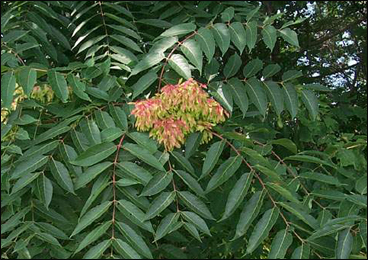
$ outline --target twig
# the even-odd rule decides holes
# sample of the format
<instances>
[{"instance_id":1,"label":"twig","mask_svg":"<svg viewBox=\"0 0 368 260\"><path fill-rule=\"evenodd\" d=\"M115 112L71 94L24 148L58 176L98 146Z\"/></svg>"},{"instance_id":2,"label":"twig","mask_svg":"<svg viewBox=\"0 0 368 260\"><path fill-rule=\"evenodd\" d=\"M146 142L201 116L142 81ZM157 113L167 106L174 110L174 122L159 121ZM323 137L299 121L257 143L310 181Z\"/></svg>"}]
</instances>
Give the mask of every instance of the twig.
<instances>
[{"instance_id":1,"label":"twig","mask_svg":"<svg viewBox=\"0 0 368 260\"><path fill-rule=\"evenodd\" d=\"M287 170L294 178L298 178L298 177L284 161L284 160L279 157L274 151L271 151L272 155L277 158L277 159L281 164L285 166ZM306 188L303 184L303 183L300 182L301 187L307 196L310 196L311 194ZM313 199L312 201L316 203L319 207L325 210L326 208L320 204L320 203ZM261 146L265 146L266 145L262 143L255 140L254 141L255 143Z\"/></svg>"},{"instance_id":2,"label":"twig","mask_svg":"<svg viewBox=\"0 0 368 260\"><path fill-rule=\"evenodd\" d=\"M160 91L161 85L162 80L165 69L166 66L169 60L177 48L187 40L191 38L192 37L197 34L197 31L194 32L188 36L182 41L180 42L179 40L178 42L174 48L172 50L167 57L165 62L163 66L160 74L158 87L158 91Z\"/></svg>"},{"instance_id":3,"label":"twig","mask_svg":"<svg viewBox=\"0 0 368 260\"><path fill-rule=\"evenodd\" d=\"M178 191L176 185L174 178L173 176L172 183L174 192L177 192ZM179 201L176 195L176 202L177 212L180 212L179 203ZM168 161L169 165L169 171L171 172L175 171L174 170L170 162L171 161Z\"/></svg>"},{"instance_id":4,"label":"twig","mask_svg":"<svg viewBox=\"0 0 368 260\"><path fill-rule=\"evenodd\" d=\"M247 162L241 154L227 139L216 133L212 131L211 132L211 133L227 143L230 147L230 148L236 152L238 156L240 156L242 160L253 173L254 171L254 174L260 183L262 187L267 193L267 194L271 201L274 206L275 207L279 208L276 202L270 194L263 181L260 177L256 172L252 166ZM290 225L283 213L282 213L280 209L280 215L284 221L287 227L291 226Z\"/></svg>"},{"instance_id":5,"label":"twig","mask_svg":"<svg viewBox=\"0 0 368 260\"><path fill-rule=\"evenodd\" d=\"M252 166L246 161L239 151L239 150L234 147L227 139L216 133L212 131L211 132L211 133L222 140L223 140L228 144L230 148L236 152L238 156L240 156L242 160L253 173L254 171L254 174L260 183L262 187L267 193L267 194L271 201L274 206L275 207L279 209L280 215L284 222L285 222L286 228L290 228L290 224L287 220L285 216L281 211L275 200L273 198L266 187L266 186L261 178L256 172ZM293 231L292 231L299 240L304 244L305 242L305 240L298 235L294 229Z\"/></svg>"},{"instance_id":6,"label":"twig","mask_svg":"<svg viewBox=\"0 0 368 260\"><path fill-rule=\"evenodd\" d=\"M24 66L26 66L25 62L23 60L18 53L11 48L9 47L4 43L1 44L8 49L11 53L13 53L22 64Z\"/></svg>"},{"instance_id":7,"label":"twig","mask_svg":"<svg viewBox=\"0 0 368 260\"><path fill-rule=\"evenodd\" d=\"M117 144L117 149L113 165L112 185L113 193L113 204L112 223L112 232L111 239L114 240L115 238L115 222L116 204L117 203L116 196L116 186L115 188L116 180L116 166L118 162L119 157L119 153L124 139L125 137L125 133L121 138L118 145Z\"/></svg>"},{"instance_id":8,"label":"twig","mask_svg":"<svg viewBox=\"0 0 368 260\"><path fill-rule=\"evenodd\" d=\"M109 37L107 30L106 21L105 23L104 13L102 9L102 3L100 0L98 3L100 7L100 10L103 24L105 32L106 38L107 36L106 42L107 40L108 54L110 54Z\"/></svg>"}]
</instances>

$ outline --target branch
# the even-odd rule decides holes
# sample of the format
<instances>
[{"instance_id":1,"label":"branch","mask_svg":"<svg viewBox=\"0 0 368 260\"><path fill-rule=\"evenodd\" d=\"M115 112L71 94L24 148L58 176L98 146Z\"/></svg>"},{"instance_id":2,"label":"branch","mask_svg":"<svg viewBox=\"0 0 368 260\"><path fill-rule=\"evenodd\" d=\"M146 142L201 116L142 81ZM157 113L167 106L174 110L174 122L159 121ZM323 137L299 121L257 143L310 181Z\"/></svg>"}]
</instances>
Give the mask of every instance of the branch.
<instances>
[{"instance_id":1,"label":"branch","mask_svg":"<svg viewBox=\"0 0 368 260\"><path fill-rule=\"evenodd\" d=\"M174 177L173 175L172 181L173 189L175 193L178 191L177 188L174 178ZM179 203L178 197L176 195L176 203L177 213L179 213L180 212ZM172 166L170 162L171 161L168 161L169 165L169 171L171 172L175 171Z\"/></svg>"},{"instance_id":2,"label":"branch","mask_svg":"<svg viewBox=\"0 0 368 260\"><path fill-rule=\"evenodd\" d=\"M280 215L285 223L286 227L288 228L290 227L290 223L289 223L279 207L276 202L271 195L260 176L258 175L254 169L244 158L241 154L227 139L220 135L212 131L211 132L211 133L222 140L224 140L227 144L237 155L241 157L242 160L252 172L254 172L255 177L257 178L260 183L262 187L266 192L271 201L274 206L275 207L279 209ZM294 229L293 231L292 231L299 240L304 244L305 242L305 240L300 237L296 232Z\"/></svg>"},{"instance_id":3,"label":"branch","mask_svg":"<svg viewBox=\"0 0 368 260\"><path fill-rule=\"evenodd\" d=\"M314 77L309 78L311 79L317 79L321 78L335 74L344 72L345 71L355 67L359 65L361 63L357 62L359 63L353 64L353 65L340 68L338 68L328 73L323 74L319 74L321 75Z\"/></svg>"},{"instance_id":4,"label":"branch","mask_svg":"<svg viewBox=\"0 0 368 260\"><path fill-rule=\"evenodd\" d=\"M162 68L159 79L158 91L160 90L161 86L162 79L166 65L176 49L187 40L191 38L196 34L197 34L197 31L194 31L191 35L187 36L182 42L178 41L178 43L176 45L169 54Z\"/></svg>"},{"instance_id":5,"label":"branch","mask_svg":"<svg viewBox=\"0 0 368 260\"><path fill-rule=\"evenodd\" d=\"M116 204L117 203L116 196L116 186L115 188L116 182L116 166L118 162L119 157L119 153L124 139L125 137L125 133L121 138L118 145L117 144L117 149L113 165L112 185L113 191L113 204L112 223L112 233L111 238L112 240L115 239L115 222Z\"/></svg>"},{"instance_id":6,"label":"branch","mask_svg":"<svg viewBox=\"0 0 368 260\"><path fill-rule=\"evenodd\" d=\"M23 60L18 53L4 43L2 43L3 46L7 48L10 52L14 54L18 60L22 63L23 66L26 66L25 62Z\"/></svg>"},{"instance_id":7,"label":"branch","mask_svg":"<svg viewBox=\"0 0 368 260\"><path fill-rule=\"evenodd\" d=\"M299 178L298 177L292 170L284 161L283 159L273 151L271 151L272 155L283 165L285 166L287 170L294 178L295 179ZM300 182L300 185L304 192L307 196L310 196L310 193L303 184L303 183ZM325 210L326 208L319 203L319 202L314 199L312 200L321 208ZM263 147L266 146L266 145L262 143L255 140L254 141L255 143Z\"/></svg>"},{"instance_id":8,"label":"branch","mask_svg":"<svg viewBox=\"0 0 368 260\"><path fill-rule=\"evenodd\" d=\"M98 3L100 7L100 12L102 19L103 24L106 37L107 44L108 48L108 53L110 53L109 41L109 37L106 24L104 16L104 13L102 9L102 3L100 0Z\"/></svg>"},{"instance_id":9,"label":"branch","mask_svg":"<svg viewBox=\"0 0 368 260\"><path fill-rule=\"evenodd\" d=\"M366 20L366 17L362 17L357 20L348 24L344 27L339 29L338 30L331 33L321 38L315 40L312 44L308 46L308 48L316 46L321 44L326 41L347 30L351 27L356 25L365 20ZM306 48L303 48L303 52L305 49Z\"/></svg>"}]
</instances>

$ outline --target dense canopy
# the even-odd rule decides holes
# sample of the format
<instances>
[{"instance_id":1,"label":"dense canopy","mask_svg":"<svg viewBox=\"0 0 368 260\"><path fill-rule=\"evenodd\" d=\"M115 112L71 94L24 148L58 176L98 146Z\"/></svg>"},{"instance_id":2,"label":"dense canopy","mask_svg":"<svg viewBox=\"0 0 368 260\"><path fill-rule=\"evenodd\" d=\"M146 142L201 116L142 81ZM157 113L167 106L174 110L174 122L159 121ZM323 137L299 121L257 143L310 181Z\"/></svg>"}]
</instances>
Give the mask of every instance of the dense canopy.
<instances>
[{"instance_id":1,"label":"dense canopy","mask_svg":"<svg viewBox=\"0 0 368 260\"><path fill-rule=\"evenodd\" d=\"M5 259L74 259L114 258L135 259L196 258L212 259L221 258L280 259L367 258L367 1L65 1L1 1L1 256Z\"/></svg>"}]
</instances>

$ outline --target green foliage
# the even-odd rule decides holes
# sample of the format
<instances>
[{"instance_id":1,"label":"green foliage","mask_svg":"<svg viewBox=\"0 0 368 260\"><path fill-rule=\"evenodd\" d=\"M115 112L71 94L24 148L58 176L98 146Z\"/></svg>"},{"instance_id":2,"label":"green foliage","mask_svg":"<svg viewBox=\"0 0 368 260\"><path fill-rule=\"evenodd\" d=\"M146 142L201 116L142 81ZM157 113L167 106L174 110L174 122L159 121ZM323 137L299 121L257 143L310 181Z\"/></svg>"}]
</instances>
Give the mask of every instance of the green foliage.
<instances>
[{"instance_id":1,"label":"green foliage","mask_svg":"<svg viewBox=\"0 0 368 260\"><path fill-rule=\"evenodd\" d=\"M300 28L306 19L293 9L298 4L291 2L280 9L284 11L273 15L268 2L220 2L136 1L104 2L72 1L3 1L1 21L1 106L2 112L1 135L1 238L2 258L52 258L56 259L81 258L249 258L253 259L270 258L366 258L367 230L367 140L365 104L358 100L367 93L360 87L353 96L358 98L345 100L341 90L314 79L294 59L307 48ZM191 78L208 86L205 91L225 108L230 115L228 119L211 130L212 141L200 145L201 136L198 132L190 134L181 147L169 152L146 133L137 131L132 110L136 101L152 97L165 85L175 84ZM279 52L284 58L273 58Z\"/></svg>"}]
</instances>

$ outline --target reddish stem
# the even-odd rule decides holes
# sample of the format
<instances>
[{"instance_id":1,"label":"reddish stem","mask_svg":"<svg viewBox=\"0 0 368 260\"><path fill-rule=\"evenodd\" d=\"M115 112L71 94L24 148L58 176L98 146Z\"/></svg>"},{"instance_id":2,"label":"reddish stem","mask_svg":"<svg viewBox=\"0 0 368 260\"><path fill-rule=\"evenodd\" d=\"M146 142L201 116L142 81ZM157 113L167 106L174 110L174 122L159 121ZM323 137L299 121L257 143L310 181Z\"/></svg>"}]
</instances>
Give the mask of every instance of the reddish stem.
<instances>
[{"instance_id":1,"label":"reddish stem","mask_svg":"<svg viewBox=\"0 0 368 260\"><path fill-rule=\"evenodd\" d=\"M271 151L272 155L283 165L285 166L287 170L294 178L298 178L298 177L284 161L283 159L273 151ZM309 196L310 196L310 193L302 183L300 182L301 187L306 195ZM319 202L314 199L313 198L313 202L314 202L321 208L325 210L326 208L319 203ZM261 146L265 146L266 145L262 143L254 140L255 143Z\"/></svg>"},{"instance_id":2,"label":"reddish stem","mask_svg":"<svg viewBox=\"0 0 368 260\"><path fill-rule=\"evenodd\" d=\"M174 182L174 178L173 176L172 183L174 192L177 192L178 191L176 185L175 180ZM176 202L177 212L180 212L179 203L179 201L177 197L176 198ZM168 164L169 162L169 171L172 172L173 170L173 168L169 160Z\"/></svg>"},{"instance_id":3,"label":"reddish stem","mask_svg":"<svg viewBox=\"0 0 368 260\"><path fill-rule=\"evenodd\" d=\"M216 133L211 131L212 134L223 140L229 145L231 149L235 151L237 155L241 157L242 160L253 173L254 171L254 174L260 183L262 187L267 193L267 194L271 201L274 206L278 208L276 201L273 198L268 191L263 181L259 175L258 175L254 169L244 158L241 154L227 139ZM283 219L287 227L291 226L290 225L286 218L280 210L280 215Z\"/></svg>"},{"instance_id":4,"label":"reddish stem","mask_svg":"<svg viewBox=\"0 0 368 260\"><path fill-rule=\"evenodd\" d=\"M116 166L118 162L119 157L119 153L124 139L125 137L125 133L121 138L118 145L117 146L117 150L114 161L113 166L112 184L113 190L113 205L112 224L112 235L111 239L115 239L115 223L116 205L117 201L116 200L116 189L115 185L116 181Z\"/></svg>"},{"instance_id":5,"label":"reddish stem","mask_svg":"<svg viewBox=\"0 0 368 260\"><path fill-rule=\"evenodd\" d=\"M173 54L176 49L187 40L194 36L194 35L198 33L196 31L194 32L188 36L182 41L181 42L179 41L169 54L162 68L159 79L158 91L160 91L161 85L162 80L165 68L169 60Z\"/></svg>"}]
</instances>

